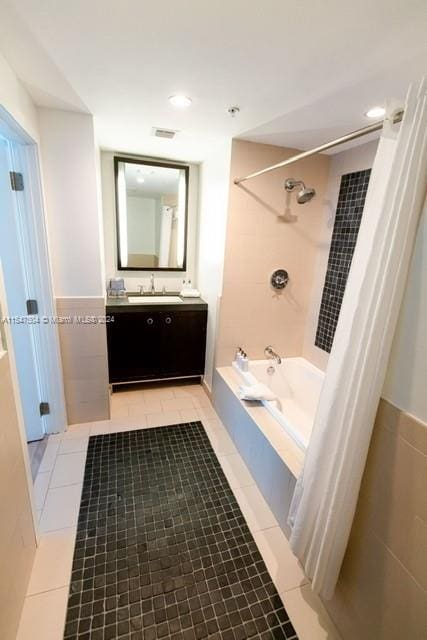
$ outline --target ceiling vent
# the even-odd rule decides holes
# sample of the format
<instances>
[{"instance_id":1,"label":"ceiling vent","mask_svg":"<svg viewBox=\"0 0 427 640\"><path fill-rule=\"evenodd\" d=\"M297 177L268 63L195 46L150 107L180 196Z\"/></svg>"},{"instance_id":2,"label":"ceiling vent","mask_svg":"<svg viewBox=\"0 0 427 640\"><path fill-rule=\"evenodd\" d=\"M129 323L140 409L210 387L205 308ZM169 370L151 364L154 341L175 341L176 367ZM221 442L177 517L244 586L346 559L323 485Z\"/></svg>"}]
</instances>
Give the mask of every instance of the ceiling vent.
<instances>
[{"instance_id":1,"label":"ceiling vent","mask_svg":"<svg viewBox=\"0 0 427 640\"><path fill-rule=\"evenodd\" d=\"M178 132L179 131L160 128L156 128L156 127L152 129L152 134L156 137L164 138L169 139L173 139Z\"/></svg>"}]
</instances>

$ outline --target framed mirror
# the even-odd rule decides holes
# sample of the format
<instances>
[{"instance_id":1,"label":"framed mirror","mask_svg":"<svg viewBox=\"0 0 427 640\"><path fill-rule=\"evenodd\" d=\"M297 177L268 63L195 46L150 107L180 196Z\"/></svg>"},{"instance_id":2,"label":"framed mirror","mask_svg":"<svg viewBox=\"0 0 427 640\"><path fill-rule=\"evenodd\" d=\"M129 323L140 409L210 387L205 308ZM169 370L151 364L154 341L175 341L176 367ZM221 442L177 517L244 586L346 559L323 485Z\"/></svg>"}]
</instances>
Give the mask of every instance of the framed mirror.
<instances>
[{"instance_id":1,"label":"framed mirror","mask_svg":"<svg viewBox=\"0 0 427 640\"><path fill-rule=\"evenodd\" d=\"M118 156L114 156L116 204L117 252L119 270L143 270L186 271L186 262L189 166Z\"/></svg>"}]
</instances>

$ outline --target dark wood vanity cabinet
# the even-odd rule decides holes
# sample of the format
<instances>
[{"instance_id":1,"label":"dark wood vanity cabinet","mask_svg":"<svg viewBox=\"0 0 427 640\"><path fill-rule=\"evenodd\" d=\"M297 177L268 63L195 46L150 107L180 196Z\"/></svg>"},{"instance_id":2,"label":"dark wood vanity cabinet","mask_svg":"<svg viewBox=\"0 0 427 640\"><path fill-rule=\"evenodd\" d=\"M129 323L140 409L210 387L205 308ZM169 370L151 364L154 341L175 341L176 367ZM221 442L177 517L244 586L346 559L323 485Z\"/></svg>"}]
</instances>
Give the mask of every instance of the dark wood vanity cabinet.
<instances>
[{"instance_id":1,"label":"dark wood vanity cabinet","mask_svg":"<svg viewBox=\"0 0 427 640\"><path fill-rule=\"evenodd\" d=\"M141 310L129 310L110 311L106 308L111 320L107 325L109 379L111 384L117 383L182 377L201 376L204 372L206 341L207 309Z\"/></svg>"}]
</instances>

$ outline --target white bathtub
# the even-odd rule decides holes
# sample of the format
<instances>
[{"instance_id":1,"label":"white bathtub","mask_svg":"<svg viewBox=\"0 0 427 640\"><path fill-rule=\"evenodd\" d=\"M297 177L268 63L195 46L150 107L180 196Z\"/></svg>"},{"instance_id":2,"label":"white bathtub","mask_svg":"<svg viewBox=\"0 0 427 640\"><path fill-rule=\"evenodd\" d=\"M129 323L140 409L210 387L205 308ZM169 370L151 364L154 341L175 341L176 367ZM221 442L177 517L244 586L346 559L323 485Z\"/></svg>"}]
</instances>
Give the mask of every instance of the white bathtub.
<instances>
[{"instance_id":1,"label":"white bathtub","mask_svg":"<svg viewBox=\"0 0 427 640\"><path fill-rule=\"evenodd\" d=\"M284 358L280 366L271 360L250 361L249 366L249 372L242 372L237 366L235 368L242 380L242 384L252 384L258 381L268 386L277 397L278 401L262 401L262 403L271 414L294 440L301 449L305 451L309 442L320 393L324 377L324 373L302 357ZM267 369L273 367L274 373L267 373Z\"/></svg>"}]
</instances>

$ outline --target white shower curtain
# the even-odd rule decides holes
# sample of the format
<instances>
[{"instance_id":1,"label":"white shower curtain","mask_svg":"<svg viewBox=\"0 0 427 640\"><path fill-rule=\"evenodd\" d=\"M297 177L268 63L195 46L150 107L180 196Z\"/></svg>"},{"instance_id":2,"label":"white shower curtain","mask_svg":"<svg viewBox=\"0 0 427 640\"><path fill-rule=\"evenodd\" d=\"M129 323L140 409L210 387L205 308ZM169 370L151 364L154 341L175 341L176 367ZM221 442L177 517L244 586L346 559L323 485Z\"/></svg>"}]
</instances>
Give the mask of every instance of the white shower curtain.
<instances>
[{"instance_id":1,"label":"white shower curtain","mask_svg":"<svg viewBox=\"0 0 427 640\"><path fill-rule=\"evenodd\" d=\"M159 260L159 267L168 267L169 265L171 241L173 214L173 207L165 205L161 206L160 235Z\"/></svg>"},{"instance_id":2,"label":"white shower curtain","mask_svg":"<svg viewBox=\"0 0 427 640\"><path fill-rule=\"evenodd\" d=\"M427 103L425 82L418 87L412 87L408 93L403 120L396 138L395 126L385 124L372 172L356 249L354 254L310 443L302 474L298 480L291 507L289 521L292 530L290 540L291 547L302 563L315 591L328 600L333 594L350 533L374 421L406 280L418 222L425 201L427 186Z\"/></svg>"}]
</instances>

